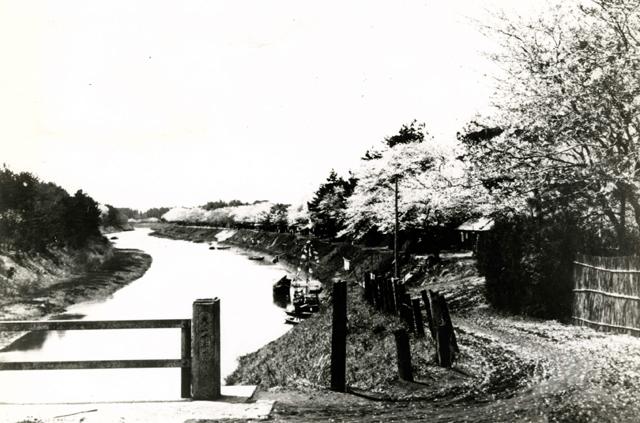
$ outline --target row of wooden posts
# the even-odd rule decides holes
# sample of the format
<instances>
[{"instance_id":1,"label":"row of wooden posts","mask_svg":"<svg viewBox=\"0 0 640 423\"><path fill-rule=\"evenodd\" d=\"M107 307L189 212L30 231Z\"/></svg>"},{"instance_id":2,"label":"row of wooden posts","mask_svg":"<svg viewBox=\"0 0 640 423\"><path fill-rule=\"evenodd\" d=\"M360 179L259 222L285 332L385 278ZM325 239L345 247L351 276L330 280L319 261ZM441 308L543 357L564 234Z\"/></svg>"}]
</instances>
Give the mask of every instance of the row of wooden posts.
<instances>
[{"instance_id":1,"label":"row of wooden posts","mask_svg":"<svg viewBox=\"0 0 640 423\"><path fill-rule=\"evenodd\" d=\"M399 369L410 367L410 360L408 366L400 365L401 357L411 357L408 348L408 334L414 334L419 338L425 337L424 322L422 308L424 308L429 332L436 346L436 360L441 367L451 367L456 355L459 351L447 303L444 296L436 291L424 289L420 291L420 297L414 298L407 292L405 284L394 278L381 278L370 272L366 272L363 279L365 301L378 310L391 315L397 314L404 323L405 329L400 329L395 332L399 363ZM401 375L406 374L408 379L412 378L404 371L400 371Z\"/></svg>"},{"instance_id":2,"label":"row of wooden posts","mask_svg":"<svg viewBox=\"0 0 640 423\"><path fill-rule=\"evenodd\" d=\"M411 298L404 284L397 280L380 278L366 271L363 283L365 301L377 310L390 315L398 315L404 324L404 328L394 331L397 353L397 361L399 377L404 380L412 381L413 377L409 336L413 335L419 338L426 337L422 310L424 306L429 333L436 346L436 362L443 367L451 367L459 350L447 303L443 295L435 291L420 290L421 298ZM331 389L342 392L346 390L345 372L346 374L347 296L346 281L334 282L332 298L333 302L332 346L331 363Z\"/></svg>"}]
</instances>

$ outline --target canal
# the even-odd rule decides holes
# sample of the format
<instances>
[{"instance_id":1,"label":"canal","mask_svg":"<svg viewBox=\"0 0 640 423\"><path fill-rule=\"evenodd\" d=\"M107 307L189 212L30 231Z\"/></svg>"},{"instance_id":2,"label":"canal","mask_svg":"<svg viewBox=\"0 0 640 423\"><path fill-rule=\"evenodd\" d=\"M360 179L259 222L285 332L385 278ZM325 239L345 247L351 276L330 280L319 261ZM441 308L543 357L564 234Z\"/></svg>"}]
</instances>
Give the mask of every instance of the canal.
<instances>
[{"instance_id":1,"label":"canal","mask_svg":"<svg viewBox=\"0 0 640 423\"><path fill-rule=\"evenodd\" d=\"M272 284L287 272L278 264L250 261L240 249L210 250L208 244L151 237L149 228L132 231L113 234L116 247L141 249L152 256L154 262L144 276L118 291L107 301L78 304L68 309L65 317L92 320L157 319L191 318L192 302L198 298L219 297L221 302L221 371L223 379L234 370L239 356L255 350L284 334L291 327L284 323L284 311L273 303ZM66 402L132 400L176 400L180 398L180 369L122 369L15 371L0 371L0 402ZM0 361L40 361L180 358L180 329L145 329L141 330L95 330L32 332L0 354Z\"/></svg>"}]
</instances>

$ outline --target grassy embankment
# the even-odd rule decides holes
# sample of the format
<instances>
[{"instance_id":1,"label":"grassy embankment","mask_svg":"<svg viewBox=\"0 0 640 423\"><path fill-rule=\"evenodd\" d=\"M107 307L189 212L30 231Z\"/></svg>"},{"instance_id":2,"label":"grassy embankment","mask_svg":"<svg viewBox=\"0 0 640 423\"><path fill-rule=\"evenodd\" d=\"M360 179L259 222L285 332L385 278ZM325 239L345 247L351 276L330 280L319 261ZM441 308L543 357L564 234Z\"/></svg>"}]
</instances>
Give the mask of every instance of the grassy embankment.
<instances>
[{"instance_id":1,"label":"grassy embankment","mask_svg":"<svg viewBox=\"0 0 640 423\"><path fill-rule=\"evenodd\" d=\"M362 299L361 290L356 284L363 270L389 267L391 255L388 251L369 251L354 246L313 241L321 256L319 277L328 287L333 279L349 279L347 374L347 384L354 390L366 391L370 396L412 402L364 402L356 397L332 394L325 389L329 386L331 317L330 298L326 297L321 312L257 351L241 358L238 369L227 379L228 383L258 383L263 390L259 396L278 400L273 421L299 421L301 416L310 421L323 421L338 415L355 422L371 421L371 417L381 420L424 417L434 421L582 421L633 421L640 412L640 339L624 335L603 334L587 328L497 313L484 302L484 280L476 273L474 259L449 254L440 265L430 266L422 257L411 258L403 267L403 273L413 273L409 286L415 297L420 289L433 289L442 291L449 302L461 352L452 370L439 368L434 361L434 347L431 341L411 339L415 383L402 382L397 379L395 346L392 331L401 324L397 319L374 312ZM228 239L229 243L283 257L295 268L305 239L289 235L240 230ZM157 228L162 236L204 242L213 240L220 229L201 229L165 225ZM352 272L341 271L343 257L351 258Z\"/></svg>"},{"instance_id":2,"label":"grassy embankment","mask_svg":"<svg viewBox=\"0 0 640 423\"><path fill-rule=\"evenodd\" d=\"M369 392L395 396L417 395L428 396L458 395L484 383L493 383L475 363L478 352L466 347L468 343L464 337L461 341L463 352L454 371L439 369L434 360L434 347L430 339L411 339L416 380L425 381L422 385L409 385L398 381L395 359L396 355L393 331L402 326L399 319L376 312L363 301L361 288L356 284L367 269L382 272L391 268L392 252L382 249L367 249L345 243L331 243L314 239L313 246L320 256L320 262L314 275L325 285L325 299L321 312L297 326L293 330L257 351L241 358L238 369L227 379L228 384L253 383L265 388L277 386L322 388L329 385L331 316L329 288L332 280L341 279L349 281L348 295L349 325L347 380L349 387ZM454 311L461 312L482 303L482 284L469 258L453 258L440 265L428 268L425 258L411 258L403 267L403 271L413 275L409 283L415 295L424 287L440 290L446 294ZM307 237L247 230L238 230L224 242L276 256L295 269L300 263L300 256ZM221 229L188 227L173 225L156 225L156 235L200 242L212 241ZM523 371L512 366L509 383L517 385ZM351 270L346 273L343 269L343 256L351 261Z\"/></svg>"},{"instance_id":3,"label":"grassy embankment","mask_svg":"<svg viewBox=\"0 0 640 423\"><path fill-rule=\"evenodd\" d=\"M105 299L118 289L143 275L151 264L151 256L137 250L115 249L105 239L93 241L83 250L59 249L51 249L45 253L27 253L10 250L0 251L0 320L34 320L48 318L65 311L70 305L84 301ZM22 334L16 333L0 333L0 347L4 347Z\"/></svg>"}]
</instances>

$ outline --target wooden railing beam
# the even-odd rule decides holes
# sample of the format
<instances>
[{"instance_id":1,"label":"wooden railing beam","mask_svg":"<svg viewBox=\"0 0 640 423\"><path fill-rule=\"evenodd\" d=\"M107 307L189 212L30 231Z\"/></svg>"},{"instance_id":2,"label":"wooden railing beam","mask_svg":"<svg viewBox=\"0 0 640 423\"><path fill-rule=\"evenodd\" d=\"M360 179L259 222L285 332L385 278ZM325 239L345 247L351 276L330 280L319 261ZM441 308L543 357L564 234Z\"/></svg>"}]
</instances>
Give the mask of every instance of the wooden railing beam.
<instances>
[{"instance_id":1,"label":"wooden railing beam","mask_svg":"<svg viewBox=\"0 0 640 423\"><path fill-rule=\"evenodd\" d=\"M45 330L87 330L110 329L153 329L182 328L185 322L190 321L187 319L160 319L156 320L113 320L95 321L73 320L26 321L0 321L0 331L22 331Z\"/></svg>"},{"instance_id":2,"label":"wooden railing beam","mask_svg":"<svg viewBox=\"0 0 640 423\"><path fill-rule=\"evenodd\" d=\"M49 370L72 369L106 369L129 368L190 368L191 364L190 360L176 359L153 359L151 360L111 360L89 361L47 361L25 362L0 362L0 370Z\"/></svg>"}]
</instances>

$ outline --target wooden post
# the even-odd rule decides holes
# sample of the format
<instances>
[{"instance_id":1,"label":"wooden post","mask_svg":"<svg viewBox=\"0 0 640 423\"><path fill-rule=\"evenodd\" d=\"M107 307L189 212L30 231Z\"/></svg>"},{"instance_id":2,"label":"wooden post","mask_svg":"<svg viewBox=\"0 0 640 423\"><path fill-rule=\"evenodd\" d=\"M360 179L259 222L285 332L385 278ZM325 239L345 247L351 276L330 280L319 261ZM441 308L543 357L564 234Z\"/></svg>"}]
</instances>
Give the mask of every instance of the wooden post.
<instances>
[{"instance_id":1,"label":"wooden post","mask_svg":"<svg viewBox=\"0 0 640 423\"><path fill-rule=\"evenodd\" d=\"M448 327L444 326L438 326L437 331L437 353L439 365L443 367L451 367L452 363L452 356L451 351L449 345L450 337L450 333Z\"/></svg>"},{"instance_id":2,"label":"wooden post","mask_svg":"<svg viewBox=\"0 0 640 423\"><path fill-rule=\"evenodd\" d=\"M436 336L434 324L431 309L428 295L426 290L421 290L421 295L424 305L426 313L429 330L433 340L436 341Z\"/></svg>"},{"instance_id":3,"label":"wooden post","mask_svg":"<svg viewBox=\"0 0 640 423\"><path fill-rule=\"evenodd\" d=\"M432 315L433 322L435 335L437 339L437 328L442 325L442 320L440 304L438 297L439 294L431 290L430 289L428 293L430 308Z\"/></svg>"},{"instance_id":4,"label":"wooden post","mask_svg":"<svg viewBox=\"0 0 640 423\"><path fill-rule=\"evenodd\" d=\"M429 291L429 300L433 316L434 324L436 332L436 354L439 365L445 367L450 367L453 362L455 353L458 352L458 348L446 301L442 295L433 291Z\"/></svg>"},{"instance_id":5,"label":"wooden post","mask_svg":"<svg viewBox=\"0 0 640 423\"><path fill-rule=\"evenodd\" d=\"M398 330L394 331L394 335L396 343L398 372L400 379L413 382L411 358L409 339L407 332L403 328Z\"/></svg>"},{"instance_id":6,"label":"wooden post","mask_svg":"<svg viewBox=\"0 0 640 423\"><path fill-rule=\"evenodd\" d=\"M389 304L387 288L387 284L385 280L381 280L382 304L382 311L386 313L387 312L389 311Z\"/></svg>"},{"instance_id":7,"label":"wooden post","mask_svg":"<svg viewBox=\"0 0 640 423\"><path fill-rule=\"evenodd\" d=\"M378 290L379 290L379 282L378 278L377 278L372 281L372 296L373 304L375 309L378 310L381 308Z\"/></svg>"},{"instance_id":8,"label":"wooden post","mask_svg":"<svg viewBox=\"0 0 640 423\"><path fill-rule=\"evenodd\" d=\"M404 300L404 294L406 293L406 289L404 285L404 284L399 283L396 279L395 283L396 283L395 291L396 297L397 311L401 318L405 315L402 313L404 313L402 305Z\"/></svg>"},{"instance_id":9,"label":"wooden post","mask_svg":"<svg viewBox=\"0 0 640 423\"><path fill-rule=\"evenodd\" d=\"M400 303L398 300L399 286L398 282L396 278L392 278L393 291L394 295L394 302L396 306L396 313L398 313L400 308Z\"/></svg>"},{"instance_id":10,"label":"wooden post","mask_svg":"<svg viewBox=\"0 0 640 423\"><path fill-rule=\"evenodd\" d=\"M412 305L416 331L418 337L422 339L425 335L424 329L424 325L421 312L420 299L416 298L411 300Z\"/></svg>"},{"instance_id":11,"label":"wooden post","mask_svg":"<svg viewBox=\"0 0 640 423\"><path fill-rule=\"evenodd\" d=\"M334 283L332 297L333 304L331 356L331 389L340 392L346 392L346 342L347 308L347 295L346 282L340 281Z\"/></svg>"},{"instance_id":12,"label":"wooden post","mask_svg":"<svg viewBox=\"0 0 640 423\"><path fill-rule=\"evenodd\" d=\"M448 307L448 305L443 295L439 295L440 306L442 315L443 323L448 329L450 336L450 346L453 352L459 352L459 350L455 333L452 322L450 317L450 313Z\"/></svg>"},{"instance_id":13,"label":"wooden post","mask_svg":"<svg viewBox=\"0 0 640 423\"><path fill-rule=\"evenodd\" d=\"M181 369L181 398L191 398L191 384L192 380L191 369L191 365L188 367L184 367L185 362L191 361L191 323L187 321L183 325L181 329L181 358L183 361L183 366Z\"/></svg>"},{"instance_id":14,"label":"wooden post","mask_svg":"<svg viewBox=\"0 0 640 423\"><path fill-rule=\"evenodd\" d=\"M412 309L410 294L406 293L405 292L403 302L403 307L405 311L405 321L407 328L410 332L415 332L414 323L414 319Z\"/></svg>"},{"instance_id":15,"label":"wooden post","mask_svg":"<svg viewBox=\"0 0 640 423\"><path fill-rule=\"evenodd\" d=\"M436 346L436 360L439 365L442 365L442 357L447 355L442 351L445 346L444 339L445 332L440 329L444 327L442 320L440 303L437 292L430 290L429 289L428 294L429 303L433 321L434 329L434 339Z\"/></svg>"},{"instance_id":16,"label":"wooden post","mask_svg":"<svg viewBox=\"0 0 640 423\"><path fill-rule=\"evenodd\" d=\"M395 207L394 238L394 278L399 278L399 273L398 266L399 268L398 257L398 233L399 229L398 206L398 176L396 175L394 179L395 187L394 193Z\"/></svg>"},{"instance_id":17,"label":"wooden post","mask_svg":"<svg viewBox=\"0 0 640 423\"><path fill-rule=\"evenodd\" d=\"M377 306L376 308L381 311L385 310L384 309L384 304L383 285L383 281L381 278L377 278L376 281L376 296Z\"/></svg>"},{"instance_id":18,"label":"wooden post","mask_svg":"<svg viewBox=\"0 0 640 423\"><path fill-rule=\"evenodd\" d=\"M192 398L196 400L217 400L221 395L220 350L220 302L218 298L212 299L198 299L193 304L192 335Z\"/></svg>"},{"instance_id":19,"label":"wooden post","mask_svg":"<svg viewBox=\"0 0 640 423\"><path fill-rule=\"evenodd\" d=\"M364 297L366 302L371 305L373 304L373 299L371 294L372 290L371 283L372 281L370 272L366 271L365 270L364 277Z\"/></svg>"},{"instance_id":20,"label":"wooden post","mask_svg":"<svg viewBox=\"0 0 640 423\"><path fill-rule=\"evenodd\" d=\"M389 313L394 314L396 313L396 305L394 287L394 283L393 279L391 279L386 281L387 291L388 302L389 310L388 308Z\"/></svg>"}]
</instances>

